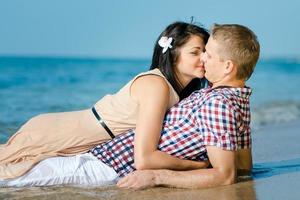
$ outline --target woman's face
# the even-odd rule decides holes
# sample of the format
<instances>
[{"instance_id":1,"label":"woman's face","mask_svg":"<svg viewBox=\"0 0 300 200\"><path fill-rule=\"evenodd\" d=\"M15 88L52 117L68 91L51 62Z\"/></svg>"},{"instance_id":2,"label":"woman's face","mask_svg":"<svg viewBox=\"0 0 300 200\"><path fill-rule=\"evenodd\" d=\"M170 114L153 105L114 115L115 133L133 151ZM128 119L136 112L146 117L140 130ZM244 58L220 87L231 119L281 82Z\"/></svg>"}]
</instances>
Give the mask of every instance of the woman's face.
<instances>
[{"instance_id":1,"label":"woman's face","mask_svg":"<svg viewBox=\"0 0 300 200\"><path fill-rule=\"evenodd\" d=\"M200 58L205 49L205 45L203 40L201 37L194 35L195 36L191 36L187 43L182 46L179 50L179 55L178 59L177 64L175 67L176 74L181 84L185 87L192 79L197 78L203 78L205 72L204 68L203 63Z\"/></svg>"}]
</instances>

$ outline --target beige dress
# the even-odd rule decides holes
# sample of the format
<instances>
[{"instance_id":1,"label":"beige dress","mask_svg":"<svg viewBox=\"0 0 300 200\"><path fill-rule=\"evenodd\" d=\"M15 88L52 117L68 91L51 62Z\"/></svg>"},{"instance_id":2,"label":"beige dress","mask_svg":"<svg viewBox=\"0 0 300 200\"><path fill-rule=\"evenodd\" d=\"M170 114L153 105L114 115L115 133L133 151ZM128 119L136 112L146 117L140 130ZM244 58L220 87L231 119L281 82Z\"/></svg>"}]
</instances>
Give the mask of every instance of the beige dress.
<instances>
[{"instance_id":1,"label":"beige dress","mask_svg":"<svg viewBox=\"0 0 300 200\"><path fill-rule=\"evenodd\" d=\"M10 138L6 144L0 145L0 179L14 178L22 175L32 168L36 164L45 158L57 156L71 156L80 153L84 153L97 144L101 143L110 139L109 135L97 120L90 109L80 111L56 113L52 113L39 115L31 119L26 123ZM130 88L134 80L142 76L151 74L160 76L165 78L157 68L138 75L123 87L120 91L113 95L107 95L97 102L94 106L100 116L104 119L105 123L116 136L128 130L136 127L139 104L133 100L130 95ZM170 97L168 109L179 101L179 97L168 81L165 79L170 88Z\"/></svg>"}]
</instances>

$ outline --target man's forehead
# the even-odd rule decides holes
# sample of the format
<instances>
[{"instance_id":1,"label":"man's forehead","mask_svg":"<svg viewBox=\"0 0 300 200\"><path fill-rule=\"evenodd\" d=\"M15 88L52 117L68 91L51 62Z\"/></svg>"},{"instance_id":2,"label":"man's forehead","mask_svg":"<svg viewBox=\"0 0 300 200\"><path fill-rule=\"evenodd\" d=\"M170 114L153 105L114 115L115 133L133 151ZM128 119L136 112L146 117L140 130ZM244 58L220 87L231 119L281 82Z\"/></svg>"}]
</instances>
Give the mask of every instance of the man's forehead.
<instances>
[{"instance_id":1,"label":"man's forehead","mask_svg":"<svg viewBox=\"0 0 300 200\"><path fill-rule=\"evenodd\" d=\"M205 47L205 48L210 50L217 49L219 47L218 44L217 40L210 36L208 41Z\"/></svg>"},{"instance_id":2,"label":"man's forehead","mask_svg":"<svg viewBox=\"0 0 300 200\"><path fill-rule=\"evenodd\" d=\"M212 38L210 36L209 39L205 47L206 49L206 50L211 48L212 46Z\"/></svg>"}]
</instances>

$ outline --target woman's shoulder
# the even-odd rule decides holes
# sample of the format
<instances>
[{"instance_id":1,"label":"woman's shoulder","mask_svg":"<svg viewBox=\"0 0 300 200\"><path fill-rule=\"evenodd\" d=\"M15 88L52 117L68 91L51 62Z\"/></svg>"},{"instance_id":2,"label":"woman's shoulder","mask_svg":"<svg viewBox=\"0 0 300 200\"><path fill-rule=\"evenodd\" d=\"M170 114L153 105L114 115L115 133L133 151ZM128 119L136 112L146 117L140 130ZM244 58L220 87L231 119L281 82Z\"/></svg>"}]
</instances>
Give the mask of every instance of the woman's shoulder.
<instances>
[{"instance_id":1,"label":"woman's shoulder","mask_svg":"<svg viewBox=\"0 0 300 200\"><path fill-rule=\"evenodd\" d=\"M137 75L136 75L134 79L144 76L152 75L155 76L155 75L158 76L165 78L165 77L161 71L157 68L150 70L143 72L142 72Z\"/></svg>"},{"instance_id":2,"label":"woman's shoulder","mask_svg":"<svg viewBox=\"0 0 300 200\"><path fill-rule=\"evenodd\" d=\"M149 74L142 76L136 78L132 84L131 88L132 87L139 87L142 89L147 90L151 89L150 90L154 89L160 91L169 91L169 86L164 77L159 76L155 74L150 74L149 72Z\"/></svg>"},{"instance_id":3,"label":"woman's shoulder","mask_svg":"<svg viewBox=\"0 0 300 200\"><path fill-rule=\"evenodd\" d=\"M168 82L164 75L162 73L158 68L154 68L156 69L149 70L145 72L143 72L139 74L133 79L133 83L131 84L140 84L145 86L143 87L148 87L146 86L153 87L168 87Z\"/></svg>"}]
</instances>

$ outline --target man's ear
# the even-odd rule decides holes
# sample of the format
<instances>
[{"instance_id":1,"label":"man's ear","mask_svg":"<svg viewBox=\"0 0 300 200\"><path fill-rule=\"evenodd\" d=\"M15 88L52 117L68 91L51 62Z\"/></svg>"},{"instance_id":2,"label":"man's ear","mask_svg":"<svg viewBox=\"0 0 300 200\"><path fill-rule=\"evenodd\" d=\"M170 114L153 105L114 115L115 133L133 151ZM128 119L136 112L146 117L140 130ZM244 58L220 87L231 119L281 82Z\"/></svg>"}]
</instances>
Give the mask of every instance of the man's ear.
<instances>
[{"instance_id":1,"label":"man's ear","mask_svg":"<svg viewBox=\"0 0 300 200\"><path fill-rule=\"evenodd\" d=\"M225 63L225 74L227 75L233 72L234 71L236 66L232 60L226 60Z\"/></svg>"}]
</instances>

